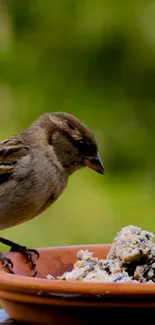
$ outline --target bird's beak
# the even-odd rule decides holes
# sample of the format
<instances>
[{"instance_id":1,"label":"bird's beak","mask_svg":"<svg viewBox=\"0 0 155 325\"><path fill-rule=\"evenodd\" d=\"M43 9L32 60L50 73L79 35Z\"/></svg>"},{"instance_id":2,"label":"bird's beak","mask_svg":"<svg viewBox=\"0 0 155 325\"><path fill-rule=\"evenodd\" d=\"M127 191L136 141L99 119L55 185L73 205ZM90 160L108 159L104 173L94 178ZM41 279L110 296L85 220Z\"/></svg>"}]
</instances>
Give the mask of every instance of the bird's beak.
<instances>
[{"instance_id":1,"label":"bird's beak","mask_svg":"<svg viewBox=\"0 0 155 325\"><path fill-rule=\"evenodd\" d=\"M104 174L104 167L99 154L98 152L93 158L85 158L85 165L95 171L101 174Z\"/></svg>"}]
</instances>

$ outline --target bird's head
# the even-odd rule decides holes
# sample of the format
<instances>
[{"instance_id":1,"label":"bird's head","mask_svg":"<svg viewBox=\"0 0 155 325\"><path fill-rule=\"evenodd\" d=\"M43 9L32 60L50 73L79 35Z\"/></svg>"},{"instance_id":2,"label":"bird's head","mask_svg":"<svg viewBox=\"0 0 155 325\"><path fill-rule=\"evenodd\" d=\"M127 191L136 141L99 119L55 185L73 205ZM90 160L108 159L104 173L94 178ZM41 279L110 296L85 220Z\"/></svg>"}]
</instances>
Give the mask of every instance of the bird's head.
<instances>
[{"instance_id":1,"label":"bird's head","mask_svg":"<svg viewBox=\"0 0 155 325\"><path fill-rule=\"evenodd\" d=\"M97 143L93 134L89 128L82 122L74 116L67 113L61 112L52 113L48 114L49 119L52 124L52 132L50 133L50 137L49 141L53 148L56 155L63 167L67 170L70 175L76 170L82 167L87 166L92 169L99 173L104 174L104 168L100 156L99 156Z\"/></svg>"}]
</instances>

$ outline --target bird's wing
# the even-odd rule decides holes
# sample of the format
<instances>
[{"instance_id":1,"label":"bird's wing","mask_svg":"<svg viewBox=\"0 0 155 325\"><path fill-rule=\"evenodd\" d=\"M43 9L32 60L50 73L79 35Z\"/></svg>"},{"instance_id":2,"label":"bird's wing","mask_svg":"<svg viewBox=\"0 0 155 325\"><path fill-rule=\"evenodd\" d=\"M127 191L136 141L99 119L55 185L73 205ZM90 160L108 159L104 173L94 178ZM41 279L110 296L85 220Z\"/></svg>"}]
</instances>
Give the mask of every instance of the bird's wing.
<instances>
[{"instance_id":1,"label":"bird's wing","mask_svg":"<svg viewBox=\"0 0 155 325\"><path fill-rule=\"evenodd\" d=\"M4 182L10 177L17 162L20 158L28 154L28 147L24 146L18 139L18 141L15 139L9 139L1 142L0 143L0 184Z\"/></svg>"}]
</instances>

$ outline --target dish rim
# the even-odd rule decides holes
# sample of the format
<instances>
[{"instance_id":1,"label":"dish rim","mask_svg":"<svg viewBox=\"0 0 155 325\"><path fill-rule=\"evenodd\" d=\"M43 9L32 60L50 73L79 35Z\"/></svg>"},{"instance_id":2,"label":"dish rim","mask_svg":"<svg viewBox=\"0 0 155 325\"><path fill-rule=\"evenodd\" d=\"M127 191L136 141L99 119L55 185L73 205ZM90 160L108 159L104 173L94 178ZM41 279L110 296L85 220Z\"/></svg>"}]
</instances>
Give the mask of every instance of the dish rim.
<instances>
[{"instance_id":1,"label":"dish rim","mask_svg":"<svg viewBox=\"0 0 155 325\"><path fill-rule=\"evenodd\" d=\"M117 296L124 295L128 296L133 295L155 295L155 284L151 283L119 283L91 282L89 281L81 282L70 280L65 281L61 280L52 280L48 279L31 277L30 276L11 274L0 270L0 291L8 291L35 294L39 292L47 293L66 294L96 295L110 295ZM88 249L92 247L96 248L100 246L107 248L111 246L111 244L85 244L81 245L55 246L38 248L37 250L41 252L43 250L58 250L77 249L83 248ZM11 252L8 252L7 255L11 255Z\"/></svg>"}]
</instances>

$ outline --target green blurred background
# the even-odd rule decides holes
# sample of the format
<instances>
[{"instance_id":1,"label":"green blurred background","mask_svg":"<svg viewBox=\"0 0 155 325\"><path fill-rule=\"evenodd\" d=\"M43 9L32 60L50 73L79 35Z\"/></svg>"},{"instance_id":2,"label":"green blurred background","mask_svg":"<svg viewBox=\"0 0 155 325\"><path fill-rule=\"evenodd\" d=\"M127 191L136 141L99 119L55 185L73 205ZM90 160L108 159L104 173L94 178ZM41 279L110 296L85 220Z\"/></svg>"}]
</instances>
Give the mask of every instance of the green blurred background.
<instances>
[{"instance_id":1,"label":"green blurred background","mask_svg":"<svg viewBox=\"0 0 155 325\"><path fill-rule=\"evenodd\" d=\"M43 112L64 111L74 114L91 127L95 134L99 144L100 153L105 167L105 176L99 175L88 169L84 169L71 176L67 189L52 207L35 219L26 223L8 230L1 231L1 235L30 247L92 243L106 243L112 241L116 233L121 227L131 224L140 226L155 233L155 152L154 148L155 134L155 2L149 0L145 1L67 0L57 1L25 0L1 0L0 5L0 78L1 100L0 117L1 124L0 131L0 139L2 140L20 132ZM2 250L8 250L1 245Z\"/></svg>"}]
</instances>

